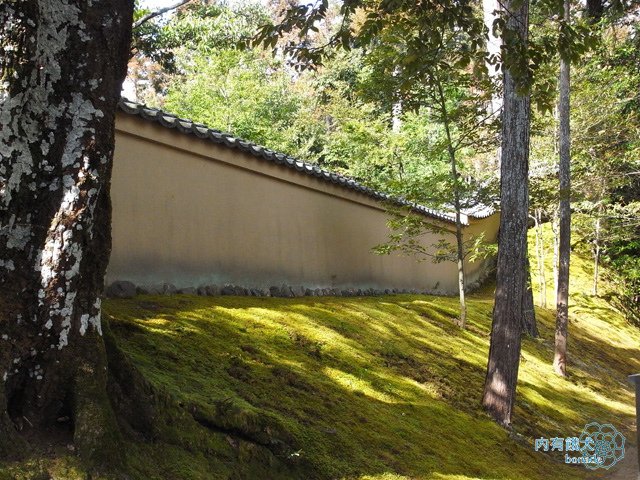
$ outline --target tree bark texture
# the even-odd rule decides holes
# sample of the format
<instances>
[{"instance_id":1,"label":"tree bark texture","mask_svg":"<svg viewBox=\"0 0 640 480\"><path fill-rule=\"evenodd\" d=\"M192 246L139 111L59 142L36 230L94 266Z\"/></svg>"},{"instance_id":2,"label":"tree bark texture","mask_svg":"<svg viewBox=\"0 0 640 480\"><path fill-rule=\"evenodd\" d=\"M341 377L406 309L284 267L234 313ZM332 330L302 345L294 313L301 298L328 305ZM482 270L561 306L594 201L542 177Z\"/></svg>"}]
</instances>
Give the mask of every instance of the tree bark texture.
<instances>
[{"instance_id":1,"label":"tree bark texture","mask_svg":"<svg viewBox=\"0 0 640 480\"><path fill-rule=\"evenodd\" d=\"M557 292L558 288L558 281L559 259L559 225L558 212L559 211L555 210L551 222L551 227L553 235L553 268L554 292Z\"/></svg>"},{"instance_id":2,"label":"tree bark texture","mask_svg":"<svg viewBox=\"0 0 640 480\"><path fill-rule=\"evenodd\" d=\"M485 26L488 30L487 45L487 53L494 58L499 59L502 42L500 38L493 34L493 25L495 20L499 18L500 4L498 0L482 0L483 14L483 19ZM489 112L494 119L500 116L503 104L502 97L498 92L493 92L492 94ZM489 60L486 65L492 82L497 86L500 79L500 71L496 69L494 63L493 66ZM500 173L500 165L501 147L499 146L496 151L493 168L497 177Z\"/></svg>"},{"instance_id":3,"label":"tree bark texture","mask_svg":"<svg viewBox=\"0 0 640 480\"><path fill-rule=\"evenodd\" d=\"M501 217L497 265L495 302L488 363L482 403L489 414L495 421L505 426L510 426L515 399L521 344L523 305L528 282L527 277L527 237L529 196L528 187L528 167L530 120L530 98L528 94L520 95L516 90L516 82L508 68L504 73L501 179ZM507 27L518 35L521 41L526 43L528 36L528 1L518 2L514 1L505 2Z\"/></svg>"},{"instance_id":4,"label":"tree bark texture","mask_svg":"<svg viewBox=\"0 0 640 480\"><path fill-rule=\"evenodd\" d=\"M542 223L542 211L540 208L536 208L533 218L535 224L536 250L538 273L540 296L540 306L546 309L546 295L547 297L546 288L545 254L544 242L541 223Z\"/></svg>"},{"instance_id":5,"label":"tree bark texture","mask_svg":"<svg viewBox=\"0 0 640 480\"><path fill-rule=\"evenodd\" d=\"M566 375L568 328L569 271L570 267L571 233L571 215L570 196L571 192L570 175L570 70L569 61L562 58L560 66L559 89L559 149L560 153L559 170L560 196L559 207L559 261L556 309L555 349L553 366L556 373L562 376ZM569 0L564 0L564 15L565 21L569 21Z\"/></svg>"},{"instance_id":6,"label":"tree bark texture","mask_svg":"<svg viewBox=\"0 0 640 480\"><path fill-rule=\"evenodd\" d=\"M461 218L461 210L460 191L456 155L453 145L453 141L451 133L449 116L443 89L441 83L438 83L438 91L441 111L447 139L447 149L449 157L450 167L450 173L453 184L454 205L456 224L456 254L458 278L458 288L460 308L460 315L458 321L459 326L464 329L466 326L467 306L466 308L465 290L466 286L464 266L464 242Z\"/></svg>"},{"instance_id":7,"label":"tree bark texture","mask_svg":"<svg viewBox=\"0 0 640 480\"><path fill-rule=\"evenodd\" d=\"M118 436L106 391L107 367L101 324L101 291L111 249L109 188L114 144L115 112L129 52L134 0L93 1L67 0L16 0L0 3L0 79L0 379L0 454L8 454L16 437L14 425L43 430L56 428L56 418L69 415L75 442L81 454L92 458L102 447L109 436Z\"/></svg>"},{"instance_id":8,"label":"tree bark texture","mask_svg":"<svg viewBox=\"0 0 640 480\"><path fill-rule=\"evenodd\" d=\"M593 250L594 260L594 271L593 280L592 295L597 297L598 293L599 267L601 252L601 222L603 211L603 204L601 198L597 215L594 226L594 233L595 233Z\"/></svg>"},{"instance_id":9,"label":"tree bark texture","mask_svg":"<svg viewBox=\"0 0 640 480\"><path fill-rule=\"evenodd\" d=\"M533 338L537 338L539 335L535 313L533 294L531 279L529 258L528 257L526 262L527 274L527 285L523 302L523 332Z\"/></svg>"}]
</instances>

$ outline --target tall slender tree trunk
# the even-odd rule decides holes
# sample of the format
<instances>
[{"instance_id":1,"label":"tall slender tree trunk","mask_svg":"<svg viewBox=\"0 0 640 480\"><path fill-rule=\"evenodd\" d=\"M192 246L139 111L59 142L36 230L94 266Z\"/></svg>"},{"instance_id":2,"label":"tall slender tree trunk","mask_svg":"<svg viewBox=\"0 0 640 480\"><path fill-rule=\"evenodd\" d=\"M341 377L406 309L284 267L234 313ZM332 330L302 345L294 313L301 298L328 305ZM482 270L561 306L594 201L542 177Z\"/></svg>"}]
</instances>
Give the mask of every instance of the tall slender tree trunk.
<instances>
[{"instance_id":1,"label":"tall slender tree trunk","mask_svg":"<svg viewBox=\"0 0 640 480\"><path fill-rule=\"evenodd\" d=\"M464 329L466 325L467 309L465 296L466 280L465 282L464 259L464 252L462 226L461 223L460 214L459 197L456 201L457 204L456 209L456 235L457 257L458 282L460 313L458 323L460 327Z\"/></svg>"},{"instance_id":2,"label":"tall slender tree trunk","mask_svg":"<svg viewBox=\"0 0 640 480\"><path fill-rule=\"evenodd\" d=\"M438 82L439 102L447 139L448 152L450 163L450 172L454 187L453 188L456 230L455 234L456 240L457 263L460 312L458 323L461 328L466 328L466 317L467 311L465 295L465 291L464 250L464 242L461 218L461 208L459 178L455 151L453 147L453 142L451 134L449 116L443 89L442 84Z\"/></svg>"},{"instance_id":3,"label":"tall slender tree trunk","mask_svg":"<svg viewBox=\"0 0 640 480\"><path fill-rule=\"evenodd\" d=\"M558 288L558 281L559 259L559 224L558 211L556 210L553 215L551 225L553 236L553 270L554 292L557 292Z\"/></svg>"},{"instance_id":4,"label":"tall slender tree trunk","mask_svg":"<svg viewBox=\"0 0 640 480\"><path fill-rule=\"evenodd\" d=\"M594 257L594 269L593 280L592 295L597 297L598 293L599 265L601 252L601 225L603 209L603 204L601 199L594 227L595 233L593 253Z\"/></svg>"},{"instance_id":5,"label":"tall slender tree trunk","mask_svg":"<svg viewBox=\"0 0 640 480\"><path fill-rule=\"evenodd\" d=\"M108 447L119 435L106 391L107 370L101 323L100 295L110 252L110 206L109 193L116 106L126 69L131 32L133 1L89 2L77 0L22 0L0 3L0 46L5 52L0 61L0 311L0 456L13 451L17 435L14 425L43 430L57 429L57 417L71 416L74 441L82 456L111 455Z\"/></svg>"},{"instance_id":6,"label":"tall slender tree trunk","mask_svg":"<svg viewBox=\"0 0 640 480\"><path fill-rule=\"evenodd\" d=\"M529 93L522 95L518 93L514 76L507 68L504 74L501 173L501 212L495 300L489 355L482 404L494 420L505 426L510 425L515 400L521 345L522 319L527 282L527 239L529 195L528 182L530 115L530 98ZM508 29L516 34L525 46L528 38L528 1L507 0L504 4Z\"/></svg>"},{"instance_id":7,"label":"tall slender tree trunk","mask_svg":"<svg viewBox=\"0 0 640 480\"><path fill-rule=\"evenodd\" d=\"M493 27L494 21L500 16L500 4L499 0L482 0L483 12L483 19L485 26L488 30L487 46L487 51L490 57L498 58L501 53L502 40L493 34ZM526 297L523 301L525 306L522 317L523 323L523 327L528 334L534 337L538 335L534 308L533 293L530 282L530 271L527 275L529 285L525 293ZM503 99L500 94L494 91L492 95L490 107L490 113L494 116L500 116L503 105ZM496 151L494 169L498 177L500 175L501 165L502 146L499 145ZM488 61L487 66L491 80L495 83L500 80L500 72Z\"/></svg>"},{"instance_id":8,"label":"tall slender tree trunk","mask_svg":"<svg viewBox=\"0 0 640 480\"><path fill-rule=\"evenodd\" d=\"M495 20L499 17L500 5L499 0L482 0L483 12L483 19L485 26L488 30L487 45L487 54L495 59L499 58L502 43L500 38L493 34L493 25ZM499 116L503 105L502 97L496 90L492 94L489 112L493 118ZM498 83L500 79L500 73L491 62L487 61L487 68L491 79L494 84ZM500 165L501 147L498 146L494 160L493 169L497 177L500 173Z\"/></svg>"},{"instance_id":9,"label":"tall slender tree trunk","mask_svg":"<svg viewBox=\"0 0 640 480\"><path fill-rule=\"evenodd\" d=\"M402 127L402 121L403 105L402 100L401 93L398 88L395 95L391 110L391 122L392 132L399 133ZM394 78L398 77L401 73L400 67L396 67L393 72L393 76Z\"/></svg>"},{"instance_id":10,"label":"tall slender tree trunk","mask_svg":"<svg viewBox=\"0 0 640 480\"><path fill-rule=\"evenodd\" d=\"M536 208L533 216L535 227L536 250L536 254L538 274L538 282L540 298L540 306L546 309L546 284L545 261L545 256L543 240L541 228L541 208Z\"/></svg>"},{"instance_id":11,"label":"tall slender tree trunk","mask_svg":"<svg viewBox=\"0 0 640 480\"><path fill-rule=\"evenodd\" d=\"M560 68L559 91L559 116L560 120L559 137L560 160L559 167L560 189L559 216L559 259L555 340L554 369L556 373L566 377L568 329L568 313L571 225L571 212L570 199L571 193L570 172L570 67L568 59L562 58ZM564 0L564 18L568 23L570 5L569 0Z\"/></svg>"},{"instance_id":12,"label":"tall slender tree trunk","mask_svg":"<svg viewBox=\"0 0 640 480\"><path fill-rule=\"evenodd\" d=\"M523 321L523 332L532 337L533 338L537 338L539 334L537 327L537 323L535 315L535 311L530 271L530 262L527 256L526 266L527 270L527 285L524 296L523 305L523 313L522 317Z\"/></svg>"}]
</instances>

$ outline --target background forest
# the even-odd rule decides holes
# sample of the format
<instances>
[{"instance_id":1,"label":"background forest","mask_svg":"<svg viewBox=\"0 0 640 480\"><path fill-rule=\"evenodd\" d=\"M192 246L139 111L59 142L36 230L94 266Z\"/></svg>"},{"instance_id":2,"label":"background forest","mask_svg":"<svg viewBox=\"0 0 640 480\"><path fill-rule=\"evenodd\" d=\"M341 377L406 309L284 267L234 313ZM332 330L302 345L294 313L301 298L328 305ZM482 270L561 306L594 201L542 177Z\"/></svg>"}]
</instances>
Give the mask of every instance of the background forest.
<instances>
[{"instance_id":1,"label":"background forest","mask_svg":"<svg viewBox=\"0 0 640 480\"><path fill-rule=\"evenodd\" d=\"M140 101L352 177L372 187L433 208L451 208L455 203L454 192L461 194L463 210L477 203L477 191L482 190L484 204L495 197L499 175L497 147L501 128L495 99L500 96L499 67L475 59L472 51L464 52L474 34L441 35L443 55L428 52L407 52L408 38L420 25L386 25L366 42L345 38L341 49L326 49L343 27L340 3L329 4L321 21L317 21L303 38L295 30L274 41L255 42L256 34L267 25L280 25L289 5L284 3L216 2L193 0L166 17L158 17L137 26L126 92ZM555 239L553 251L545 251L540 241L536 259L529 260L543 287L545 256L552 256L557 278L558 250L558 127L556 103L560 50L572 60L571 88L572 248L590 252L594 263L592 294L597 294L599 263L606 262L617 274L619 304L635 322L640 322L640 39L633 6L607 8L587 28L581 8L574 9L572 34L560 34L569 27L544 3L532 4L530 34L532 45L530 87L533 106L530 150L531 226L550 222ZM408 240L392 234L381 252L406 247ZM454 164L462 181L452 183L449 145L454 145ZM300 51L308 57L322 51L322 62L300 63ZM367 18L356 15L351 29L368 29ZM482 10L470 12L469 18L482 22ZM141 8L137 14L140 19L150 12ZM434 94L440 86L444 103ZM546 294L541 293L539 303L545 305ZM413 68L418 62L425 71Z\"/></svg>"}]
</instances>

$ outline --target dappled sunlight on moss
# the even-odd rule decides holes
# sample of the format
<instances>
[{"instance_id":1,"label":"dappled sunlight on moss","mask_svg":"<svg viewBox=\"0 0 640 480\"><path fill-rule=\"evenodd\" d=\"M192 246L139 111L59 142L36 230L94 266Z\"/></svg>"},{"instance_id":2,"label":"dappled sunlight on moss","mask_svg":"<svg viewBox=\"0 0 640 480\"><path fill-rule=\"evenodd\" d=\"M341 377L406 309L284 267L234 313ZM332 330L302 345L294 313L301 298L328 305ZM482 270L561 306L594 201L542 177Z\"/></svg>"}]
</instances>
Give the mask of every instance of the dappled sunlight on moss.
<instances>
[{"instance_id":1,"label":"dappled sunlight on moss","mask_svg":"<svg viewBox=\"0 0 640 480\"><path fill-rule=\"evenodd\" d=\"M325 368L324 372L327 376L329 378L334 381L342 387L358 395L365 395L373 399L386 403L398 403L397 399L373 388L371 384L362 379L355 376L339 370L330 368Z\"/></svg>"},{"instance_id":2,"label":"dappled sunlight on moss","mask_svg":"<svg viewBox=\"0 0 640 480\"><path fill-rule=\"evenodd\" d=\"M83 466L78 458L68 453L62 452L58 452L58 456L43 459L35 458L30 458L24 461L9 464L0 469L0 480L23 480L46 479L85 480L86 476Z\"/></svg>"},{"instance_id":3,"label":"dappled sunlight on moss","mask_svg":"<svg viewBox=\"0 0 640 480\"><path fill-rule=\"evenodd\" d=\"M612 422L630 439L634 416L632 392L626 382L626 375L640 369L637 352L640 336L604 299L579 294L590 279L579 258L572 263L579 271L573 286L569 348L569 377L563 380L552 371L554 312L538 309L540 339L524 338L514 428L517 436L511 437L484 414L479 404L484 381L493 301L489 286L469 296L467 330L455 326L457 298L409 295L339 298L172 297L148 297L106 302L105 310L121 345L148 378L183 403L207 408L219 401L229 401L249 414L275 420L297 441L299 458L309 467L307 478L338 478L351 480L480 479L517 479L588 478L586 469L565 466L560 457L533 452L533 437L576 436L588 421ZM194 462L193 471L205 471L206 466L197 458L175 451L173 455ZM205 478L195 475L174 478Z\"/></svg>"}]
</instances>

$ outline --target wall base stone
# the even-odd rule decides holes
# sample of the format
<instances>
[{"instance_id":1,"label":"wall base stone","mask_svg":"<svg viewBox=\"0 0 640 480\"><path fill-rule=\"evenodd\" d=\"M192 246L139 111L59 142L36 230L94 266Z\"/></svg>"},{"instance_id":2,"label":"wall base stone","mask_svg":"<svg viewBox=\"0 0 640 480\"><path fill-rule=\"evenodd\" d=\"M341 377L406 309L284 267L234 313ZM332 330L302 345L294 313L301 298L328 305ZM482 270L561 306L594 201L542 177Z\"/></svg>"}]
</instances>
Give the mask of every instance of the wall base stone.
<instances>
[{"instance_id":1,"label":"wall base stone","mask_svg":"<svg viewBox=\"0 0 640 480\"><path fill-rule=\"evenodd\" d=\"M294 286L283 284L279 286L271 286L267 288L257 287L245 287L232 284L227 284L220 286L212 284L193 287L176 288L173 284L167 283L135 286L131 281L113 281L104 291L106 298L133 298L136 294L149 295L172 295L177 294L207 296L243 296L292 298L310 296L316 297L327 296L347 297L364 296L373 296L401 294L454 295L458 292L422 291L415 289L381 288L329 288ZM481 287L482 281L477 281L467 286L467 293ZM485 275L483 280L489 275Z\"/></svg>"},{"instance_id":2,"label":"wall base stone","mask_svg":"<svg viewBox=\"0 0 640 480\"><path fill-rule=\"evenodd\" d=\"M133 298L136 294L136 286L132 282L126 281L117 281L110 284L105 291L105 295L110 298Z\"/></svg>"}]
</instances>

